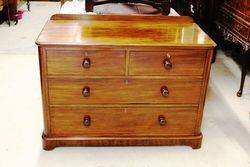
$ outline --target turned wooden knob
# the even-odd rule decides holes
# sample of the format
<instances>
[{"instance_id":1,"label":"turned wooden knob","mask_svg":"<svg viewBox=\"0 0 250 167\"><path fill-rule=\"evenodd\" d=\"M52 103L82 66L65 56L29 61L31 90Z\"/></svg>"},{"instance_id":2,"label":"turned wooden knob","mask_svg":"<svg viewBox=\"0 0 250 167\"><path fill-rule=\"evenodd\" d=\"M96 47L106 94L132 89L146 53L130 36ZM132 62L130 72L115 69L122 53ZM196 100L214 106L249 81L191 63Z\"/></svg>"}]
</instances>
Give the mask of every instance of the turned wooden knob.
<instances>
[{"instance_id":1,"label":"turned wooden knob","mask_svg":"<svg viewBox=\"0 0 250 167\"><path fill-rule=\"evenodd\" d=\"M85 86L82 91L82 95L85 97L89 97L90 95L90 88L87 86Z\"/></svg>"},{"instance_id":2,"label":"turned wooden knob","mask_svg":"<svg viewBox=\"0 0 250 167\"><path fill-rule=\"evenodd\" d=\"M83 68L87 69L90 68L91 64L91 62L89 58L84 58L82 64Z\"/></svg>"},{"instance_id":3,"label":"turned wooden knob","mask_svg":"<svg viewBox=\"0 0 250 167\"><path fill-rule=\"evenodd\" d=\"M167 87L166 86L162 86L161 88L161 92L162 96L167 97L169 95L169 91Z\"/></svg>"},{"instance_id":4,"label":"turned wooden knob","mask_svg":"<svg viewBox=\"0 0 250 167\"><path fill-rule=\"evenodd\" d=\"M168 53L167 58L164 59L163 64L165 69L168 70L172 68L172 63L170 59L170 55Z\"/></svg>"},{"instance_id":5,"label":"turned wooden knob","mask_svg":"<svg viewBox=\"0 0 250 167\"><path fill-rule=\"evenodd\" d=\"M161 126L167 125L166 124L166 120L164 116L162 115L161 114L158 118L158 121Z\"/></svg>"},{"instance_id":6,"label":"turned wooden knob","mask_svg":"<svg viewBox=\"0 0 250 167\"><path fill-rule=\"evenodd\" d=\"M84 115L83 122L84 126L90 126L91 124L91 120L90 116L86 115L85 117Z\"/></svg>"}]
</instances>

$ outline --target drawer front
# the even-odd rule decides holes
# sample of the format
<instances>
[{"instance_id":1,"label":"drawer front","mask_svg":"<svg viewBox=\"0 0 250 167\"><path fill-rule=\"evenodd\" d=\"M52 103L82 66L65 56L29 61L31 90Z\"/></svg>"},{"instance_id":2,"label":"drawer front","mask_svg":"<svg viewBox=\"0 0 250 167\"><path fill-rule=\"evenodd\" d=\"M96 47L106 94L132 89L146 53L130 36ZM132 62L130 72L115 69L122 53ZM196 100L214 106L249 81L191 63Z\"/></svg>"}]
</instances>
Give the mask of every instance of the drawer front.
<instances>
[{"instance_id":1,"label":"drawer front","mask_svg":"<svg viewBox=\"0 0 250 167\"><path fill-rule=\"evenodd\" d=\"M120 108L73 108L68 107L64 108L50 108L51 122L51 131L52 135L59 136L157 136L194 135L197 113L197 108L126 108L128 109Z\"/></svg>"},{"instance_id":2,"label":"drawer front","mask_svg":"<svg viewBox=\"0 0 250 167\"><path fill-rule=\"evenodd\" d=\"M200 81L182 80L147 79L95 79L73 80L69 80L49 79L49 96L50 104L55 105L72 105L95 104L105 104L124 103L128 104L147 103L198 103L199 101L200 94L202 82Z\"/></svg>"},{"instance_id":3,"label":"drawer front","mask_svg":"<svg viewBox=\"0 0 250 167\"><path fill-rule=\"evenodd\" d=\"M185 50L181 51L177 51L159 52L132 52L130 53L130 57L129 74L132 75L203 75L205 62L206 58L206 52L202 51L194 51Z\"/></svg>"},{"instance_id":4,"label":"drawer front","mask_svg":"<svg viewBox=\"0 0 250 167\"><path fill-rule=\"evenodd\" d=\"M99 76L106 75L124 75L125 73L125 51L64 51L52 50L48 50L47 53L47 64L48 74L51 75L75 75L88 76L97 75L95 76L101 75Z\"/></svg>"},{"instance_id":5,"label":"drawer front","mask_svg":"<svg viewBox=\"0 0 250 167\"><path fill-rule=\"evenodd\" d=\"M218 16L220 23L221 23L227 28L234 33L239 35L245 39L246 40L248 40L250 29L250 28L247 24L246 26L243 22L241 24L240 20L239 22L235 16L228 14L227 10L226 12L223 8L221 10L220 8L219 14L219 18Z\"/></svg>"},{"instance_id":6,"label":"drawer front","mask_svg":"<svg viewBox=\"0 0 250 167\"><path fill-rule=\"evenodd\" d=\"M233 32L240 35L247 40L248 39L249 31L250 28L242 24L238 21L234 19L232 24L232 28Z\"/></svg>"}]
</instances>

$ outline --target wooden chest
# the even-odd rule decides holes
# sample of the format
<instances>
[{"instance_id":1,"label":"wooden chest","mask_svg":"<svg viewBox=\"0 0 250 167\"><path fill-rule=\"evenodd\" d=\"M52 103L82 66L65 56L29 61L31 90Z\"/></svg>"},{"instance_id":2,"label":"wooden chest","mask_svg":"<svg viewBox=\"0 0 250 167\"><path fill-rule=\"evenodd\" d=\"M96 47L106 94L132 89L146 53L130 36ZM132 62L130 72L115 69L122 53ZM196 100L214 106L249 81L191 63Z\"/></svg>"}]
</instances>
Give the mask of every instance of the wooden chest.
<instances>
[{"instance_id":1,"label":"wooden chest","mask_svg":"<svg viewBox=\"0 0 250 167\"><path fill-rule=\"evenodd\" d=\"M226 0L219 8L218 17L217 22L216 22L220 30L225 32L223 32L225 36L229 36L226 38L235 38L235 39L231 41L234 41L242 44L246 51L247 50L248 50L250 43L249 45L250 39L250 1L246 0L235 0L237 1L230 0Z\"/></svg>"},{"instance_id":2,"label":"wooden chest","mask_svg":"<svg viewBox=\"0 0 250 167\"><path fill-rule=\"evenodd\" d=\"M46 24L36 42L39 48L39 54L43 100L45 129L43 134L44 150L50 150L59 146L106 146L115 145L119 146L136 145L187 145L193 148L200 148L202 137L200 130L210 68L212 54L215 43L188 17L138 16L100 15L77 15L73 16L65 15L55 15Z\"/></svg>"}]
</instances>

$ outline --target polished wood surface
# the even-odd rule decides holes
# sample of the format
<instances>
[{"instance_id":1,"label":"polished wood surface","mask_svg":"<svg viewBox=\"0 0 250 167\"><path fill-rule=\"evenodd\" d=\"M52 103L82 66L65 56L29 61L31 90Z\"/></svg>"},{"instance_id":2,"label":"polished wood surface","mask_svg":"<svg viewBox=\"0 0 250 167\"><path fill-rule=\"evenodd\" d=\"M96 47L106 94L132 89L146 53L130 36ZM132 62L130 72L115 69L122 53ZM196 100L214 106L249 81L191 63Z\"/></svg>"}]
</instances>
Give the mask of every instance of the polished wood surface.
<instances>
[{"instance_id":1,"label":"polished wood surface","mask_svg":"<svg viewBox=\"0 0 250 167\"><path fill-rule=\"evenodd\" d=\"M176 136L176 135L189 136L194 134L195 126L195 122L197 114L197 108L79 108L61 107L57 108L52 107L50 110L51 114L51 127L52 125L51 134L53 136L57 136L61 137L66 136L82 136L105 137L112 136L116 137L129 136ZM90 125L86 126L82 123L85 116L90 116ZM160 124L158 119L161 115L165 117L166 123L163 125Z\"/></svg>"},{"instance_id":2,"label":"polished wood surface","mask_svg":"<svg viewBox=\"0 0 250 167\"><path fill-rule=\"evenodd\" d=\"M81 80L69 80L51 79L48 81L49 89L50 104L55 105L70 105L93 104L122 104L120 103L126 104L130 103L131 104L147 104L154 103L158 104L167 103L198 103L200 98L201 88L202 83L201 80L193 81L185 79L181 80L159 79L89 79L85 78ZM166 86L170 94L165 98L162 94L161 89L162 86ZM84 97L82 93L85 86L88 86L90 89L90 94L88 97Z\"/></svg>"},{"instance_id":3,"label":"polished wood surface","mask_svg":"<svg viewBox=\"0 0 250 167\"><path fill-rule=\"evenodd\" d=\"M180 22L193 23L194 22L192 18L184 16L181 17L177 16L166 17L166 16L147 15L134 14L132 15L126 15L102 14L92 15L74 14L75 15L69 14L54 14L56 15L52 15L50 20L80 20L84 21L88 20L103 21L110 21L111 16L112 17L112 21L134 21L149 20L158 22L161 21L176 22ZM144 17L146 16L146 18Z\"/></svg>"},{"instance_id":4,"label":"polished wood surface","mask_svg":"<svg viewBox=\"0 0 250 167\"><path fill-rule=\"evenodd\" d=\"M160 17L157 21L142 21L147 20L152 16L114 16L114 21L109 21L112 16L104 16L103 21L100 16L74 16L56 15L52 19L59 18L46 25L37 41L39 49L39 56L42 86L45 130L43 135L44 149L49 150L61 146L106 146L111 145L115 146L134 145L186 145L196 149L201 147L202 135L200 131L214 44L207 35L203 32L186 16L176 20L172 17ZM178 35L179 28L187 26L194 27L184 37L190 37L190 45L185 42L189 39L180 39L174 44L164 37ZM189 34L198 33L202 34L197 42L192 41L193 36ZM100 25L105 28L100 33L91 31ZM85 27L90 26L84 35L78 38L83 32L79 27ZM125 23L129 23L134 22L132 30L128 25L124 30ZM142 31L147 34L144 41L142 35L135 34ZM172 27L171 35L163 28ZM53 35L52 31L61 31L63 35L59 37L57 32ZM114 33L107 31L110 27L115 28ZM158 45L159 41L165 45ZM150 27L153 22L157 24ZM186 33L184 28L181 33ZM67 28L68 34L64 32ZM78 20L71 20L76 17ZM127 28L126 34L119 34L124 33ZM104 41L99 43L99 39ZM70 20L61 20L66 18ZM155 34L154 40L152 34Z\"/></svg>"},{"instance_id":5,"label":"polished wood surface","mask_svg":"<svg viewBox=\"0 0 250 167\"><path fill-rule=\"evenodd\" d=\"M238 15L248 22L250 22L250 1L248 0L225 0L223 4L223 5L227 7L226 8L230 10L230 12L236 13Z\"/></svg>"},{"instance_id":6,"label":"polished wood surface","mask_svg":"<svg viewBox=\"0 0 250 167\"><path fill-rule=\"evenodd\" d=\"M203 67L205 63L206 57L206 52L204 51L190 50L167 50L164 52L154 52L156 51L140 52L138 51L130 53L129 68L129 75L162 75L166 76L175 75L198 75L202 76L204 71L203 72ZM169 61L170 64L171 62L171 67L167 68L164 65L164 61Z\"/></svg>"},{"instance_id":7,"label":"polished wood surface","mask_svg":"<svg viewBox=\"0 0 250 167\"><path fill-rule=\"evenodd\" d=\"M103 146L153 146L151 145L158 146L163 146L170 145L174 146L183 145L192 147L193 149L197 149L201 147L202 138L202 134L198 134L200 135L190 136L181 136L175 137L177 136L167 137L114 137L48 137L44 135L42 136L43 140L43 148L48 151L52 150L56 147L69 146Z\"/></svg>"},{"instance_id":8,"label":"polished wood surface","mask_svg":"<svg viewBox=\"0 0 250 167\"><path fill-rule=\"evenodd\" d=\"M49 50L48 52L47 50L48 70L48 74L51 75L79 75L83 76L94 75L125 75L125 50L117 51L87 51L81 50L71 51L63 50L65 51L57 50ZM89 67L84 67L84 60L88 60L90 64L89 63Z\"/></svg>"},{"instance_id":9,"label":"polished wood surface","mask_svg":"<svg viewBox=\"0 0 250 167\"><path fill-rule=\"evenodd\" d=\"M218 18L218 22L227 29L229 30L234 34L240 38L244 40L249 42L250 28L250 22L243 21L238 17L227 13L230 13L230 10L224 7L222 7L219 12L220 13Z\"/></svg>"},{"instance_id":10,"label":"polished wood surface","mask_svg":"<svg viewBox=\"0 0 250 167\"><path fill-rule=\"evenodd\" d=\"M139 19L135 21L131 21L115 20L114 22L112 16L108 15L102 15L108 19L106 20L96 20L92 19L86 20L52 20L48 21L43 29L36 42L39 45L63 45L92 46L108 46L112 45L119 46L179 46L190 46L211 47L216 45L195 23L191 23L182 21L178 21L177 17L169 18L169 20L176 20L171 22L165 21L160 21L157 19L164 16L154 16L154 20L152 19L147 19L147 17L138 17Z\"/></svg>"}]
</instances>

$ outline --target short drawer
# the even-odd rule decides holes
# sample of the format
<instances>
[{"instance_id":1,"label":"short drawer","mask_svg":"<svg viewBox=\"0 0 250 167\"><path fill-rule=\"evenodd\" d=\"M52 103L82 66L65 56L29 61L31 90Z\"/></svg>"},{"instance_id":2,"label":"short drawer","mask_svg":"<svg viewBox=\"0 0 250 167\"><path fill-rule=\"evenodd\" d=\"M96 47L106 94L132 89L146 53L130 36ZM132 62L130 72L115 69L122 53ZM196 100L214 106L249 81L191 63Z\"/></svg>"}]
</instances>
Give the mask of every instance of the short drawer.
<instances>
[{"instance_id":1,"label":"short drawer","mask_svg":"<svg viewBox=\"0 0 250 167\"><path fill-rule=\"evenodd\" d=\"M103 136L173 136L179 135L183 136L188 135L194 135L197 116L197 108L79 108L67 107L63 108L59 107L60 108L50 108L51 131L52 135L57 136Z\"/></svg>"},{"instance_id":2,"label":"short drawer","mask_svg":"<svg viewBox=\"0 0 250 167\"><path fill-rule=\"evenodd\" d=\"M77 50L79 51L67 51L51 50L47 50L47 67L48 75L72 75L91 76L96 75L94 76L113 75L125 75L125 51L83 51Z\"/></svg>"},{"instance_id":3,"label":"short drawer","mask_svg":"<svg viewBox=\"0 0 250 167\"><path fill-rule=\"evenodd\" d=\"M131 104L144 103L148 104L153 103L153 104L158 103L199 103L200 94L202 85L202 81L197 80L179 79L165 80L167 79L84 79L80 80L54 79L49 79L49 100L51 105L72 105L95 104L107 104L122 103Z\"/></svg>"},{"instance_id":4,"label":"short drawer","mask_svg":"<svg viewBox=\"0 0 250 167\"><path fill-rule=\"evenodd\" d=\"M232 23L231 30L232 28L233 32L240 35L247 40L248 38L250 27L248 27L245 25L241 23L235 19L234 19Z\"/></svg>"},{"instance_id":5,"label":"short drawer","mask_svg":"<svg viewBox=\"0 0 250 167\"><path fill-rule=\"evenodd\" d=\"M205 51L187 50L176 50L178 51L170 50L172 51L160 52L143 52L145 51L137 52L132 52L130 53L129 74L132 75L203 75L205 62L206 60L206 53Z\"/></svg>"}]
</instances>

